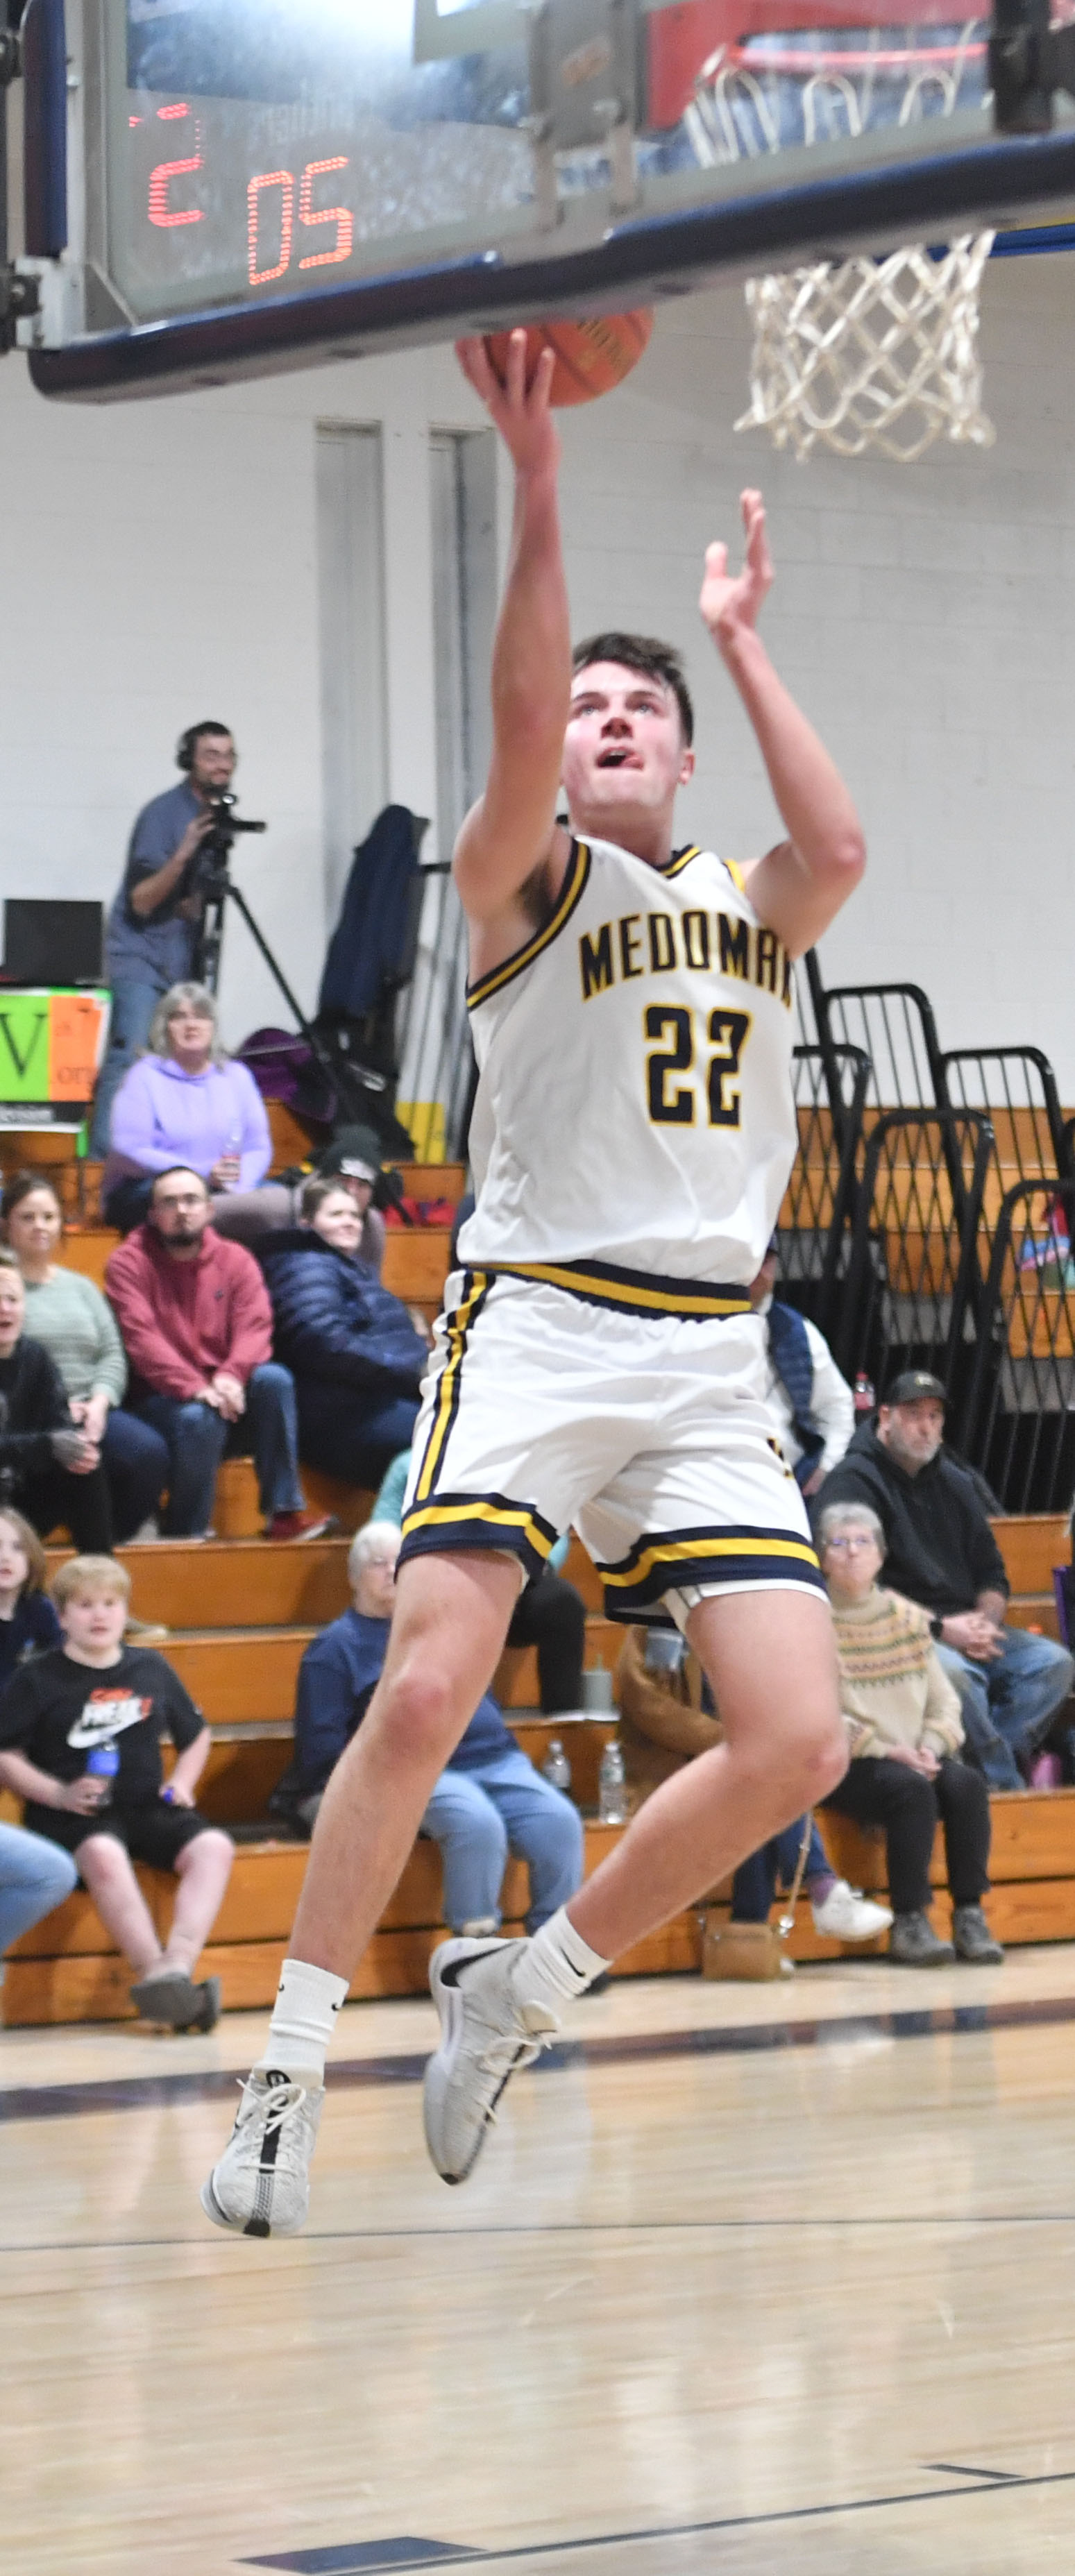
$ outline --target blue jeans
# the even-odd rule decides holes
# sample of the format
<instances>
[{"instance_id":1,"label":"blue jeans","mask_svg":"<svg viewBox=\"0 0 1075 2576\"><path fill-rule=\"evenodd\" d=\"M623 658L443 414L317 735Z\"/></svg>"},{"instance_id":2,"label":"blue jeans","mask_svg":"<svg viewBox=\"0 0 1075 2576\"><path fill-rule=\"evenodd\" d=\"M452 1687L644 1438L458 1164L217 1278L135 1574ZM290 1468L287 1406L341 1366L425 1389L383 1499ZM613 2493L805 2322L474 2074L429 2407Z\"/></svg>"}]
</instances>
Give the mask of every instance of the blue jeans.
<instances>
[{"instance_id":1,"label":"blue jeans","mask_svg":"<svg viewBox=\"0 0 1075 2576\"><path fill-rule=\"evenodd\" d=\"M583 1830L580 1815L566 1795L552 1787L516 1748L475 1769L445 1771L437 1782L422 1820L421 1831L439 1844L442 1856L444 1917L451 1928L484 1918L500 1922L500 1891L509 1850L528 1862L530 1901L525 1930L531 1934L577 1891L583 1876Z\"/></svg>"},{"instance_id":2,"label":"blue jeans","mask_svg":"<svg viewBox=\"0 0 1075 2576\"><path fill-rule=\"evenodd\" d=\"M300 1377L297 1386L300 1456L303 1463L347 1482L376 1486L394 1455L410 1446L418 1410L417 1396L399 1393L376 1398L348 1385L330 1386L323 1380Z\"/></svg>"},{"instance_id":3,"label":"blue jeans","mask_svg":"<svg viewBox=\"0 0 1075 2576\"><path fill-rule=\"evenodd\" d=\"M742 1863L734 1874L730 1917L737 1922L767 1922L778 1885L786 1891L794 1884L801 1849L804 1819L800 1818ZM833 1876L816 1823L812 1824L803 1884Z\"/></svg>"},{"instance_id":4,"label":"blue jeans","mask_svg":"<svg viewBox=\"0 0 1075 2576\"><path fill-rule=\"evenodd\" d=\"M0 1822L0 1958L19 1936L66 1899L77 1883L77 1869L73 1858L63 1849L40 1836Z\"/></svg>"},{"instance_id":5,"label":"blue jeans","mask_svg":"<svg viewBox=\"0 0 1075 2576\"><path fill-rule=\"evenodd\" d=\"M289 1370L272 1361L255 1368L246 1384L246 1411L237 1423L228 1425L214 1409L197 1399L186 1402L156 1392L142 1399L136 1409L139 1418L162 1436L169 1453L169 1499L162 1527L166 1536L203 1535L211 1523L216 1476L223 1455L253 1454L262 1511L268 1521L279 1513L303 1510L304 1502L297 1469L297 1431L294 1384Z\"/></svg>"},{"instance_id":6,"label":"blue jeans","mask_svg":"<svg viewBox=\"0 0 1075 2576\"><path fill-rule=\"evenodd\" d=\"M160 1432L128 1411L111 1409L102 1441L102 1457L110 1493L115 1543L122 1544L129 1540L146 1519L157 1510L169 1478L170 1462L168 1444Z\"/></svg>"},{"instance_id":7,"label":"blue jeans","mask_svg":"<svg viewBox=\"0 0 1075 2576\"><path fill-rule=\"evenodd\" d=\"M118 980L111 988L111 1017L108 1047L96 1087L89 1150L94 1159L104 1160L109 1150L112 1105L121 1081L146 1044L153 1016L167 986L151 979L147 970L146 980Z\"/></svg>"},{"instance_id":8,"label":"blue jeans","mask_svg":"<svg viewBox=\"0 0 1075 2576\"><path fill-rule=\"evenodd\" d=\"M1025 1786L1019 1760L1027 1766L1049 1730L1050 1722L1068 1694L1075 1670L1072 1657L1055 1641L1013 1628L1003 1629L1003 1653L988 1662L978 1662L941 1643L936 1649L940 1661L959 1693L968 1755L994 1789L1017 1789Z\"/></svg>"}]
</instances>

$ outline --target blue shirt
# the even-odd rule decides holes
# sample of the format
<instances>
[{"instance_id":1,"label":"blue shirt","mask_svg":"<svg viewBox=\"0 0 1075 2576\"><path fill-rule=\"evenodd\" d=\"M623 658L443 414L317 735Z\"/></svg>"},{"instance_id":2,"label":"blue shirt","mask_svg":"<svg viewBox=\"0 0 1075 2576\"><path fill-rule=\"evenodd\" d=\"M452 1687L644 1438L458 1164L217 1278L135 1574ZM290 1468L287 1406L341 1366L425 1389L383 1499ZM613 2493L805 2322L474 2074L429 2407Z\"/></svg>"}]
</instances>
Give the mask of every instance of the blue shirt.
<instances>
[{"instance_id":1,"label":"blue shirt","mask_svg":"<svg viewBox=\"0 0 1075 2576\"><path fill-rule=\"evenodd\" d=\"M295 1763L299 1773L298 1794L306 1798L322 1788L365 1713L383 1666L390 1627L389 1619L364 1617L351 1607L329 1625L306 1650L300 1667L295 1719ZM475 1770L517 1748L495 1700L486 1693L446 1767L461 1770Z\"/></svg>"},{"instance_id":2,"label":"blue shirt","mask_svg":"<svg viewBox=\"0 0 1075 2576\"><path fill-rule=\"evenodd\" d=\"M203 804L188 780L151 801L137 817L130 840L124 878L108 917L106 971L110 981L151 981L165 991L173 984L191 978L198 925L179 916L176 908L183 897L183 883L144 920L131 911L129 898L134 885L163 866L174 854L189 824L204 812Z\"/></svg>"}]
</instances>

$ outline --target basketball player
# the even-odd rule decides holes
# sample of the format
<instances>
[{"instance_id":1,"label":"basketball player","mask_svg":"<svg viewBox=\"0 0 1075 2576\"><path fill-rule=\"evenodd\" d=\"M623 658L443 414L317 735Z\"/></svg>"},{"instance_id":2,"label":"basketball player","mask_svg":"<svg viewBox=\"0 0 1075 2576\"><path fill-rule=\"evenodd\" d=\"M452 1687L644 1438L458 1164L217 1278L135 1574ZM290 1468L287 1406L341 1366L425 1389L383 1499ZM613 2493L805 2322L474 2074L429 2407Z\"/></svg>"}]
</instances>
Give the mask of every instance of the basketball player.
<instances>
[{"instance_id":1,"label":"basketball player","mask_svg":"<svg viewBox=\"0 0 1075 2576\"><path fill-rule=\"evenodd\" d=\"M462 366L511 452L517 480L513 544L493 659L493 754L486 792L461 829L454 872L470 926L472 1025L481 1074L472 1138L478 1205L462 1233L414 1446L390 1644L380 1685L324 1799L264 2058L247 2081L233 2136L201 2195L212 2220L247 2234L293 2233L302 2223L332 2023L412 1845L433 1785L493 1674L522 1579L544 1566L556 1533L573 1522L600 1568L614 1616L674 1619L704 1663L722 1713L725 1741L660 1787L586 1886L530 1940L450 1939L437 1953L431 1978L444 2029L426 2079L426 2142L446 2181L466 2177L507 2077L556 2032L564 2005L642 1936L669 1920L832 1787L847 1768L828 1609L797 1485L782 1460L764 1404L764 1328L747 1295L774 1228L797 1141L789 1074L793 1029L791 960L817 939L861 877L863 839L847 789L775 674L755 629L771 575L760 494L744 493L745 568L733 577L724 544L708 548L700 609L752 723L785 829L779 844L745 869L673 840L674 797L693 772L691 704L676 655L645 638L601 637L572 658L557 509L558 439L548 407L550 354L525 386L525 334L514 334L503 390L479 341L461 345ZM570 824L555 821L562 781Z\"/></svg>"}]
</instances>

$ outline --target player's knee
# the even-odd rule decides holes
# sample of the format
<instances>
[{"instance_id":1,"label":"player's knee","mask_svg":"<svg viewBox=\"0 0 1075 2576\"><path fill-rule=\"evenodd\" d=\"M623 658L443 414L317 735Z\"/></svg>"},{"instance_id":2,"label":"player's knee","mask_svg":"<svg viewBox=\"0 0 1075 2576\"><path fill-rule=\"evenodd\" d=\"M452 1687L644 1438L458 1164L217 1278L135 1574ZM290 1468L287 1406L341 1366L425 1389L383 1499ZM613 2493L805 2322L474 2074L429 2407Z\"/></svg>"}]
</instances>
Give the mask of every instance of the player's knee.
<instances>
[{"instance_id":1,"label":"player's knee","mask_svg":"<svg viewBox=\"0 0 1075 2576\"><path fill-rule=\"evenodd\" d=\"M816 1804L831 1792L845 1776L849 1765L849 1746L846 1728L838 1714L834 1717L820 1718L807 1734L802 1747L802 1803L803 1809Z\"/></svg>"},{"instance_id":2,"label":"player's knee","mask_svg":"<svg viewBox=\"0 0 1075 2576\"><path fill-rule=\"evenodd\" d=\"M433 1757L440 1764L452 1748L472 1712L453 1677L425 1662L405 1665L384 1688L366 1723L374 1722L388 1744L412 1755L419 1762Z\"/></svg>"}]
</instances>

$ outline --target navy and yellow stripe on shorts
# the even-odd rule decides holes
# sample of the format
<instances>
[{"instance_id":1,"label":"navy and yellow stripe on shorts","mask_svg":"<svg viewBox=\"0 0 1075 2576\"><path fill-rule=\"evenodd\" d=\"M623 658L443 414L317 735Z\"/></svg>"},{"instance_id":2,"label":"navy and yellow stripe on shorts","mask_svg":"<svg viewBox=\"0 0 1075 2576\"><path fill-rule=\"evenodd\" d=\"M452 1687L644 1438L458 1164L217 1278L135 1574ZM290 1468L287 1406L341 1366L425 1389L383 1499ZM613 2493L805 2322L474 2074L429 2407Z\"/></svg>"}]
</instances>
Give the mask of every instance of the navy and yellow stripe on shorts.
<instances>
[{"instance_id":1,"label":"navy and yellow stripe on shorts","mask_svg":"<svg viewBox=\"0 0 1075 2576\"><path fill-rule=\"evenodd\" d=\"M684 1529L642 1536L621 1561L596 1565L604 1587L605 1616L624 1623L636 1622L661 1601L665 1593L682 1585L744 1589L755 1583L789 1585L825 1593L825 1584L813 1545L794 1531L727 1526Z\"/></svg>"},{"instance_id":2,"label":"navy and yellow stripe on shorts","mask_svg":"<svg viewBox=\"0 0 1075 2576\"><path fill-rule=\"evenodd\" d=\"M452 1428L458 1413L466 1352L476 1322L493 1283L489 1271L466 1270L459 1302L444 1319L447 1347L412 1500L403 1517L400 1562L420 1553L471 1550L508 1552L519 1557L529 1578L543 1572L558 1533L529 1505L495 1493L476 1495L446 1491L441 1481Z\"/></svg>"},{"instance_id":3,"label":"navy and yellow stripe on shorts","mask_svg":"<svg viewBox=\"0 0 1075 2576\"><path fill-rule=\"evenodd\" d=\"M488 1271L467 1269L464 1273L460 1301L445 1317L446 1355L438 1384L432 1418L412 1499L415 1506L428 1502L437 1486L451 1429L458 1410L464 1359L470 1335L492 1284Z\"/></svg>"},{"instance_id":4,"label":"navy and yellow stripe on shorts","mask_svg":"<svg viewBox=\"0 0 1075 2576\"><path fill-rule=\"evenodd\" d=\"M557 1288L585 1302L644 1319L665 1317L680 1321L702 1321L748 1315L752 1311L749 1293L741 1283L726 1284L661 1277L600 1261L566 1260L558 1262L530 1261L497 1261L486 1273L487 1278L511 1277Z\"/></svg>"},{"instance_id":5,"label":"navy and yellow stripe on shorts","mask_svg":"<svg viewBox=\"0 0 1075 2576\"><path fill-rule=\"evenodd\" d=\"M532 1506L498 1494L477 1495L437 1491L436 1499L423 1505L416 1499L405 1513L399 1563L418 1554L478 1551L510 1554L518 1558L528 1579L543 1573L558 1533Z\"/></svg>"}]
</instances>

